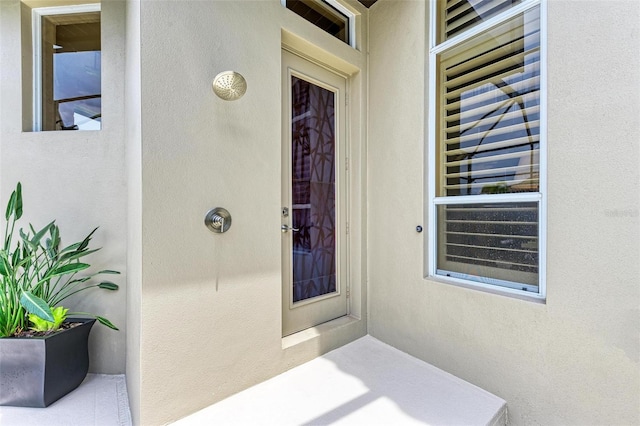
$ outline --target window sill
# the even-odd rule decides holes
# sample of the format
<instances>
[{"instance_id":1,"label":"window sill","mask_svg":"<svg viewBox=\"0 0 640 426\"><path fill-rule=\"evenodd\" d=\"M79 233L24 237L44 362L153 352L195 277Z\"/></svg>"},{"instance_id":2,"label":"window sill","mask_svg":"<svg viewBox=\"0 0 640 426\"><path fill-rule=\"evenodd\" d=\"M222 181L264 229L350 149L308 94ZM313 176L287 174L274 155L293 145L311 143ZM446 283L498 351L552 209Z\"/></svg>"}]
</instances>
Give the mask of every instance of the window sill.
<instances>
[{"instance_id":1,"label":"window sill","mask_svg":"<svg viewBox=\"0 0 640 426\"><path fill-rule=\"evenodd\" d=\"M496 295L503 296L539 304L546 304L546 296L537 294L526 294L520 291L511 289L479 284L475 284L467 281L460 280L453 278L448 278L437 276L428 276L423 279L431 282L449 285Z\"/></svg>"}]
</instances>

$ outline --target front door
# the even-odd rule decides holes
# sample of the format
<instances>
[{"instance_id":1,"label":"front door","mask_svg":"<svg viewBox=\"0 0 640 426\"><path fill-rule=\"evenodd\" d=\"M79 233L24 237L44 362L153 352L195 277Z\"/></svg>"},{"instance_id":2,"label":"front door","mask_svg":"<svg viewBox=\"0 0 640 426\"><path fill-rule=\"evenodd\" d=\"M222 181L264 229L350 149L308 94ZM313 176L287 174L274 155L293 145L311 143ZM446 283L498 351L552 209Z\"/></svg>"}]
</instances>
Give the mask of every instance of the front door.
<instances>
[{"instance_id":1,"label":"front door","mask_svg":"<svg viewBox=\"0 0 640 426\"><path fill-rule=\"evenodd\" d=\"M283 259L283 337L347 314L347 265L346 234L347 230L346 163L346 81L344 77L283 50L283 80L282 211L281 220Z\"/></svg>"}]
</instances>

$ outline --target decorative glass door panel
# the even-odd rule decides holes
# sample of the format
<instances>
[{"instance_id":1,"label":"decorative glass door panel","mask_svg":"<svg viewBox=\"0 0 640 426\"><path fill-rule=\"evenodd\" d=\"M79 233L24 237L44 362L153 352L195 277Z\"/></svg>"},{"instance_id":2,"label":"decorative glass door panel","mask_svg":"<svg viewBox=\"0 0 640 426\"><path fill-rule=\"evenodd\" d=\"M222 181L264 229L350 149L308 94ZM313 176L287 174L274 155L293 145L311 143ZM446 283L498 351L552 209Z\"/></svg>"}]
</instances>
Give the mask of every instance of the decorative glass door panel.
<instances>
[{"instance_id":1,"label":"decorative glass door panel","mask_svg":"<svg viewBox=\"0 0 640 426\"><path fill-rule=\"evenodd\" d=\"M286 92L283 96L285 122L283 126L283 209L282 220L283 242L283 336L347 314L346 292L341 289L346 268L343 259L344 251L340 246L346 225L344 220L346 207L342 186L347 178L344 169L344 135L345 93L346 80L341 77L287 52L283 52L283 73Z\"/></svg>"},{"instance_id":2,"label":"decorative glass door panel","mask_svg":"<svg viewBox=\"0 0 640 426\"><path fill-rule=\"evenodd\" d=\"M292 227L298 230L293 232L293 302L297 302L336 291L336 270L335 257L336 253L335 186L335 93L298 77L292 76L291 80L292 100L292 177Z\"/></svg>"}]
</instances>

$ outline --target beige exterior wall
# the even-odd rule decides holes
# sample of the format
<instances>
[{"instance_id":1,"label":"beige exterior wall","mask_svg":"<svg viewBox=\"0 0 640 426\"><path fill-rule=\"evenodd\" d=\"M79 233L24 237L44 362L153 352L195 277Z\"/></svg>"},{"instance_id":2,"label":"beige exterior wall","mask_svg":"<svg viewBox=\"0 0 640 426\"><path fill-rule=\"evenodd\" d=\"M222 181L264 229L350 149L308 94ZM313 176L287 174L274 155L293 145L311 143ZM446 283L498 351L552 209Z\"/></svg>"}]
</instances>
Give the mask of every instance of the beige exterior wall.
<instances>
[{"instance_id":1,"label":"beige exterior wall","mask_svg":"<svg viewBox=\"0 0 640 426\"><path fill-rule=\"evenodd\" d=\"M0 1L0 171L0 189L4 200L19 179L24 183L26 218L38 223L55 216L66 237L79 238L95 224L102 225L95 243L105 246L95 263L124 271L119 293L85 299L85 308L106 315L123 329L118 334L97 326L92 334L92 371L117 374L126 371L132 411L136 424L162 424L174 420L366 334L365 248L365 203L366 55L337 40L282 7L279 1L102 1L103 48L103 129L98 132L30 132L30 87L30 63L21 64L21 55L29 55L30 31L21 31L21 3L17 0ZM281 334L280 172L281 140L281 48L284 43L349 75L351 186L351 318L282 340ZM221 101L211 91L212 78L220 71L234 69L244 74L250 87L244 98L235 102ZM212 235L203 224L204 214L215 205L227 208L233 216L233 228L224 235ZM366 46L366 9L354 1L349 6L358 16L358 47Z\"/></svg>"},{"instance_id":2,"label":"beige exterior wall","mask_svg":"<svg viewBox=\"0 0 640 426\"><path fill-rule=\"evenodd\" d=\"M370 224L384 223L390 217L394 217L394 233L377 226L369 226L369 334L506 399L512 424L638 424L640 420L640 339L639 235L640 45L640 3L633 1L550 1L548 5L548 207L547 302L540 304L444 284L424 278L425 235L415 233L415 225L426 226L424 169L427 103L425 84L428 59L428 7L425 2L379 0L370 10L370 56L369 200L368 219Z\"/></svg>"},{"instance_id":3,"label":"beige exterior wall","mask_svg":"<svg viewBox=\"0 0 640 426\"><path fill-rule=\"evenodd\" d=\"M21 3L17 0L1 0L0 5L0 199L3 206L18 180L23 184L25 215L21 221L24 228L30 222L40 228L55 218L61 230L62 244L69 244L82 239L96 226L100 226L91 245L104 248L87 259L97 270L106 268L120 270L123 274L113 279L122 286L118 292L88 292L72 301L71 309L91 312L105 316L121 329L118 333L97 324L93 329L90 340L91 371L107 373L124 373L125 365L126 314L125 309L127 297L126 275L127 227L127 181L124 165L123 107L124 39L124 2L116 1L103 2L102 9L103 34L110 34L103 41L103 129L98 132L23 132L23 116L30 112L31 74L28 69L30 62L27 55L26 68L22 74L21 57L30 53L29 45L23 52L21 40ZM22 87L27 87L23 98Z\"/></svg>"},{"instance_id":4,"label":"beige exterior wall","mask_svg":"<svg viewBox=\"0 0 640 426\"><path fill-rule=\"evenodd\" d=\"M546 304L539 304L438 283L424 278L425 234L415 233L416 224L425 226L425 169L428 2L380 0L368 11L354 1L349 3L360 15L359 50L351 49L281 7L279 0L248 1L103 0L104 128L99 132L23 132L24 107L22 88L19 0L0 0L0 196L3 201L19 179L24 183L26 219L38 224L55 217L68 240L80 238L95 225L100 225L95 246L105 246L93 263L125 271L120 292L88 296L82 307L106 315L123 329L118 333L96 326L92 334L92 371L126 373L132 410L136 424L163 424L184 416L366 333L382 340L507 399L513 424L602 424L639 422L640 372L638 259L640 59L638 24L640 7L636 1L549 1L548 244ZM282 342L280 330L280 239L281 47L284 42L353 75L350 80L352 204L351 225L353 315L362 319ZM248 92L240 101L224 102L213 95L210 82L219 71L239 70L248 81ZM227 234L213 235L202 225L205 212L216 205L230 210L234 224ZM367 13L372 37L367 45Z\"/></svg>"},{"instance_id":5,"label":"beige exterior wall","mask_svg":"<svg viewBox=\"0 0 640 426\"><path fill-rule=\"evenodd\" d=\"M340 69L364 70L367 56L312 26L281 6L279 0L259 1L151 1L140 1L141 124L140 171L141 220L131 232L140 234L140 283L139 360L127 359L134 364L139 363L139 400L133 403L135 421L145 425L160 424L175 420L367 333L365 320L351 322L283 349L281 330L281 48L284 38L314 56L325 50L325 59ZM351 207L355 227L352 243L361 247L363 162L362 144L365 74L357 71L351 79L352 113L356 115L352 130L354 201ZM211 82L217 73L227 70L239 71L246 79L249 87L243 99L231 102L220 100L212 93ZM234 222L227 233L215 236L202 224L206 211L219 206L228 209ZM362 281L364 264L356 256L351 270L354 288ZM310 41L316 48L305 47L296 36ZM353 313L365 314L360 304L355 305ZM137 170L134 161L128 172ZM139 207L129 206L133 215ZM355 11L365 11L358 4Z\"/></svg>"},{"instance_id":6,"label":"beige exterior wall","mask_svg":"<svg viewBox=\"0 0 640 426\"><path fill-rule=\"evenodd\" d=\"M142 156L141 150L142 128L140 54L141 47L140 8L140 0L131 0L126 2L125 23L126 28L125 93L125 123L127 190L127 217L128 221L127 248L128 279L127 292L126 381L130 405L134 414L138 417L142 389L141 384L141 348L140 344L141 326L142 270Z\"/></svg>"}]
</instances>

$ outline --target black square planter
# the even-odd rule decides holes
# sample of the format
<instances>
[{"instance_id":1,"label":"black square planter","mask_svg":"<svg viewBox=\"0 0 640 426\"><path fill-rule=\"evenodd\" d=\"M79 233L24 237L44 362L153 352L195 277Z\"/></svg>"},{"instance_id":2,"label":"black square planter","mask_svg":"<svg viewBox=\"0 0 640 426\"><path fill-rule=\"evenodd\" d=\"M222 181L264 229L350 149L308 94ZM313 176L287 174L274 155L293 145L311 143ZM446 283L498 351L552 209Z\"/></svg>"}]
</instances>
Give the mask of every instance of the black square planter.
<instances>
[{"instance_id":1,"label":"black square planter","mask_svg":"<svg viewBox=\"0 0 640 426\"><path fill-rule=\"evenodd\" d=\"M89 367L88 338L95 319L76 319L68 318L68 322L80 322L84 324L45 337L13 338L0 338L0 405L28 407L46 407L59 399L79 386L86 376Z\"/></svg>"}]
</instances>

